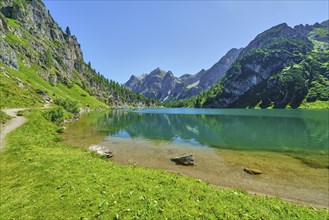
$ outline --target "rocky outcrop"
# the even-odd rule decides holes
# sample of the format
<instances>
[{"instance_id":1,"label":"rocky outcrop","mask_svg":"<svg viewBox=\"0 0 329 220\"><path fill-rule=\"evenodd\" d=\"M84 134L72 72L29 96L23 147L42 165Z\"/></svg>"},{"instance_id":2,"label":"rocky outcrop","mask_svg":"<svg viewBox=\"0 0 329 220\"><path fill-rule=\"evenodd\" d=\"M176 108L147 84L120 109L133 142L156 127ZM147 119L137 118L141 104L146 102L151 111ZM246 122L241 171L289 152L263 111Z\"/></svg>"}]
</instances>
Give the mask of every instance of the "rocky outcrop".
<instances>
[{"instance_id":1,"label":"rocky outcrop","mask_svg":"<svg viewBox=\"0 0 329 220\"><path fill-rule=\"evenodd\" d=\"M193 154L186 154L188 155L179 156L171 158L170 160L176 163L176 164L188 166L191 166L195 165L194 161L194 157Z\"/></svg>"},{"instance_id":2,"label":"rocky outcrop","mask_svg":"<svg viewBox=\"0 0 329 220\"><path fill-rule=\"evenodd\" d=\"M39 65L47 71L52 66L57 70L56 74L62 76L58 79L64 79L73 81L75 80L73 72L75 71L79 72L84 79L86 76L86 72L77 71L75 67L83 63L82 52L75 36L67 36L53 19L40 0L36 0L16 2L11 0L5 0L0 10L2 15L0 17L6 17L13 20L17 25L8 26L6 31L0 27L4 33L6 37L14 35L9 42L10 46L7 45L5 41L0 41L2 51L8 51L5 53L1 53L2 57L1 60L4 64L9 65L19 70L16 57L12 51L15 51L23 57L25 63L33 63ZM54 81L55 76L45 80ZM2 18L1 20L6 21L6 19ZM16 37L21 40L16 40Z\"/></svg>"},{"instance_id":3,"label":"rocky outcrop","mask_svg":"<svg viewBox=\"0 0 329 220\"><path fill-rule=\"evenodd\" d=\"M52 102L51 96L50 98L45 92L41 90L37 90L36 93L40 95L47 103L50 102Z\"/></svg>"},{"instance_id":4,"label":"rocky outcrop","mask_svg":"<svg viewBox=\"0 0 329 220\"><path fill-rule=\"evenodd\" d=\"M19 69L18 61L16 56L15 52L4 39L0 38L0 52L1 50L0 57L0 61L6 65L7 65L15 69Z\"/></svg>"},{"instance_id":5,"label":"rocky outcrop","mask_svg":"<svg viewBox=\"0 0 329 220\"><path fill-rule=\"evenodd\" d=\"M229 50L225 56L224 56L215 64L208 70L204 73L200 79L198 86L205 90L210 88L214 83L218 82L218 80L225 76L226 73L233 63L239 56L242 50L242 48L238 49L232 48L234 49Z\"/></svg>"}]
</instances>

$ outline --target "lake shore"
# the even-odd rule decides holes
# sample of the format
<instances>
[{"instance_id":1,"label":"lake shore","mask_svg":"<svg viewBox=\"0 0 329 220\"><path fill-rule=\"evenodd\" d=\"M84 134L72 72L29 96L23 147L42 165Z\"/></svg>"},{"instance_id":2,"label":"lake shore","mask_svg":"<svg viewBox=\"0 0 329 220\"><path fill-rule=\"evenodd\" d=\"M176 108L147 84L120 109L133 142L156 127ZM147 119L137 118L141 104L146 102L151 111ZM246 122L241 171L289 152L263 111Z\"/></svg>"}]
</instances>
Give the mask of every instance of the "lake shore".
<instances>
[{"instance_id":1,"label":"lake shore","mask_svg":"<svg viewBox=\"0 0 329 220\"><path fill-rule=\"evenodd\" d=\"M120 138L108 138L100 143L115 151L115 155L111 160L114 162L125 165L133 165L161 169L179 173L201 179L219 187L230 188L239 188L247 191L253 194L257 193L281 198L288 201L292 201L301 204L308 204L317 207L323 207L329 209L329 190L327 186L329 179L328 169L318 169L310 167L304 164L299 160L287 155L273 152L250 152L222 149L215 149L206 147L202 149L196 147L184 145L175 146L174 144L159 142L150 142L142 140L127 140ZM196 166L188 167L177 165L169 160L171 157L187 153L194 153L196 160ZM260 175L251 175L243 171L243 167L248 167L262 170L264 173Z\"/></svg>"}]
</instances>

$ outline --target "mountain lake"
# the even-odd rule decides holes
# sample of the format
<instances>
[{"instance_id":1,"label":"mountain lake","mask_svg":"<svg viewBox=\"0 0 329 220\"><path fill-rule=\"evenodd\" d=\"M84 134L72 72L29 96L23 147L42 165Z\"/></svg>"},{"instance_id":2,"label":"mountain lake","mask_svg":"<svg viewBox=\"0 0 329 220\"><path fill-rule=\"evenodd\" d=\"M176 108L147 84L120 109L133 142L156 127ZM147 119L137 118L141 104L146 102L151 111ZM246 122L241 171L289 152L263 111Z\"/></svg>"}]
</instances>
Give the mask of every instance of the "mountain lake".
<instances>
[{"instance_id":1,"label":"mountain lake","mask_svg":"<svg viewBox=\"0 0 329 220\"><path fill-rule=\"evenodd\" d=\"M157 109L140 109L136 110L126 109L113 110L106 112L96 112L86 113L78 120L68 125L63 135L64 143L82 147L87 147L93 144L99 144L107 147L114 151L114 156L109 160L123 165L147 167L166 170L193 177L220 187L242 189L254 194L263 194L303 204L310 204L317 207L329 207L329 110L281 110L241 109L180 109L161 108ZM195 166L183 166L174 164L169 158L183 155L188 153L193 153L195 160ZM254 175L244 172L244 167L261 170L263 173L259 175Z\"/></svg>"}]
</instances>

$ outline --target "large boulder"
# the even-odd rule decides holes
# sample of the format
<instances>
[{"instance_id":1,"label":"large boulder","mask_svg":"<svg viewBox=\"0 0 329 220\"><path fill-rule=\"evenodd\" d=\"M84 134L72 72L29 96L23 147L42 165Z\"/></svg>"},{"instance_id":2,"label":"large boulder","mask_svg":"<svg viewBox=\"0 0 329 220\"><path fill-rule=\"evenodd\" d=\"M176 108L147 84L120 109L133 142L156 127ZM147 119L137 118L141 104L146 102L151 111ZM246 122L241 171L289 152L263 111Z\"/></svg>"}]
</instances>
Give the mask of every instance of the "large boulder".
<instances>
[{"instance_id":1,"label":"large boulder","mask_svg":"<svg viewBox=\"0 0 329 220\"><path fill-rule=\"evenodd\" d=\"M94 144L94 145L89 146L89 150L94 151L103 156L107 156L105 157L110 158L113 156L113 151L110 149L106 147L99 145Z\"/></svg>"},{"instance_id":2,"label":"large boulder","mask_svg":"<svg viewBox=\"0 0 329 220\"><path fill-rule=\"evenodd\" d=\"M171 161L175 162L177 164L188 166L193 166L194 164L194 159L193 154L186 154L188 155L179 156L171 158Z\"/></svg>"}]
</instances>

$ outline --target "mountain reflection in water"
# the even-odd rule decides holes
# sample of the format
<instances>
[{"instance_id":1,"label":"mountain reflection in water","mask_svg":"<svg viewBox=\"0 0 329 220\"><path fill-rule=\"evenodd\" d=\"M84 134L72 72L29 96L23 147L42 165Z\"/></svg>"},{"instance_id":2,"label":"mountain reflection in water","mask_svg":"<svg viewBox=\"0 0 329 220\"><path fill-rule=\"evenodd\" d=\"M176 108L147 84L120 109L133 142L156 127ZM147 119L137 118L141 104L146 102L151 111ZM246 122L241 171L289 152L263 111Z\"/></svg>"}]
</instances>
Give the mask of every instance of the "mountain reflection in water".
<instances>
[{"instance_id":1,"label":"mountain reflection in water","mask_svg":"<svg viewBox=\"0 0 329 220\"><path fill-rule=\"evenodd\" d=\"M143 110L113 110L97 118L95 122L91 124L93 128L109 136L127 138L140 138L155 141L183 142L201 146L208 146L212 147L257 150L287 150L291 149L298 150L328 150L328 110L321 111L309 110L260 110L238 109L227 109L223 110L217 109L147 109Z\"/></svg>"}]
</instances>

